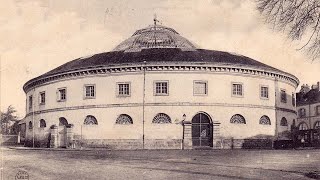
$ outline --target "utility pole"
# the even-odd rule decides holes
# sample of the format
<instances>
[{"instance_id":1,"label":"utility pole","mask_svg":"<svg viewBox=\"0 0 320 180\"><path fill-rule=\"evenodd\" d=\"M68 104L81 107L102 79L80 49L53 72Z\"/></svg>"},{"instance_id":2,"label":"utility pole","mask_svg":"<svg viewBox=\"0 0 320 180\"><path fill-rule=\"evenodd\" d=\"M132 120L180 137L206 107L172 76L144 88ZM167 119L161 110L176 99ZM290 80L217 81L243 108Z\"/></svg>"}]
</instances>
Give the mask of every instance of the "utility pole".
<instances>
[{"instance_id":1,"label":"utility pole","mask_svg":"<svg viewBox=\"0 0 320 180\"><path fill-rule=\"evenodd\" d=\"M275 84L274 82L275 88L274 86L275 90L275 132L276 140L278 140L278 122L279 124L278 120L278 116L277 118L278 112L277 106L278 102L277 104L278 99L277 99L278 97L279 92L280 94L278 85L278 80L275 76L275 82L274 80ZM279 95L279 97L280 96L282 95Z\"/></svg>"},{"instance_id":2,"label":"utility pole","mask_svg":"<svg viewBox=\"0 0 320 180\"><path fill-rule=\"evenodd\" d=\"M145 140L145 126L144 128L145 122L145 92L146 76L146 61L144 61L143 64L143 106L142 104L143 108L143 118L142 125L143 131L142 142L143 140L142 144L144 150Z\"/></svg>"},{"instance_id":3,"label":"utility pole","mask_svg":"<svg viewBox=\"0 0 320 180\"><path fill-rule=\"evenodd\" d=\"M34 96L35 92L35 88L33 89L32 98L32 134L33 148L35 147L35 143L34 136L35 135L34 132L34 117L35 113L34 112L35 98Z\"/></svg>"}]
</instances>

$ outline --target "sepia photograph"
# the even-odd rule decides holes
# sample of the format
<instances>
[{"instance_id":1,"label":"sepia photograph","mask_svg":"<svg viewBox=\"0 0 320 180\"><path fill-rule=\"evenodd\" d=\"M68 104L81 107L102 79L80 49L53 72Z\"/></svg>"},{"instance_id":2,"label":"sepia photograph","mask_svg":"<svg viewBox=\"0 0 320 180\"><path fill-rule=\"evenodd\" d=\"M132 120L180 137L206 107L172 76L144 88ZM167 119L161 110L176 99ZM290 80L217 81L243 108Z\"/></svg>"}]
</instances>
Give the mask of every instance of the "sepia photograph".
<instances>
[{"instance_id":1,"label":"sepia photograph","mask_svg":"<svg viewBox=\"0 0 320 180\"><path fill-rule=\"evenodd\" d=\"M0 0L0 104L1 108L0 149L0 180L11 180L80 179L135 180L169 180L173 179L190 180L206 179L215 180L239 179L270 180L320 179L320 0Z\"/></svg>"}]
</instances>

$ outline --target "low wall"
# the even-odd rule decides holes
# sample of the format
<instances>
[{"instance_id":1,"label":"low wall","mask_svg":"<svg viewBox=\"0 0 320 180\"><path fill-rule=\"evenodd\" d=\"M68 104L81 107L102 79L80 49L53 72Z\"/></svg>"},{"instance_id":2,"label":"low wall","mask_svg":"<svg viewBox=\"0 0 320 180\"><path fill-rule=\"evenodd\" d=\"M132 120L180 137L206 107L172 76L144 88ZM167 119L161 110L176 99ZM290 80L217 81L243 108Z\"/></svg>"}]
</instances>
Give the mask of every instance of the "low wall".
<instances>
[{"instance_id":1,"label":"low wall","mask_svg":"<svg viewBox=\"0 0 320 180\"><path fill-rule=\"evenodd\" d=\"M117 149L142 149L143 147L142 143L143 143L141 139L87 139L83 140L76 140L76 147L98 148ZM217 141L212 148L215 149L273 149L273 141L270 139L224 139L219 141ZM144 145L144 149L182 149L182 139L145 139ZM192 149L197 148L192 146L192 139L184 139L184 149Z\"/></svg>"},{"instance_id":2,"label":"low wall","mask_svg":"<svg viewBox=\"0 0 320 180\"><path fill-rule=\"evenodd\" d=\"M73 137L66 139L70 139L66 145L67 148L95 148L118 149L167 149L180 149L183 147L185 149L195 149L200 148L192 146L192 138L185 138L182 146L182 139L145 139L144 144L142 139L86 139L78 135L73 135L69 134ZM273 149L273 140L268 138L264 139L243 139L221 138L213 138L213 145L212 149ZM50 147L50 143L52 140L50 137L50 133L40 136L35 136L34 145L36 147ZM33 147L33 143L32 139L25 140L25 146ZM58 141L57 144L61 144ZM58 147L57 145L53 147ZM13 139L14 137L10 138Z\"/></svg>"},{"instance_id":3,"label":"low wall","mask_svg":"<svg viewBox=\"0 0 320 180\"><path fill-rule=\"evenodd\" d=\"M1 145L14 145L18 144L18 135L0 135L1 141Z\"/></svg>"},{"instance_id":4,"label":"low wall","mask_svg":"<svg viewBox=\"0 0 320 180\"><path fill-rule=\"evenodd\" d=\"M34 142L34 147L37 147L46 148L50 147L50 139L48 138L49 134L45 134L47 135L40 138L39 137L35 137ZM28 139L26 140L25 141L25 146L28 147L33 147L33 141L32 139Z\"/></svg>"},{"instance_id":5,"label":"low wall","mask_svg":"<svg viewBox=\"0 0 320 180\"><path fill-rule=\"evenodd\" d=\"M83 147L88 148L97 148L118 149L168 149L180 149L181 147L181 139L145 139L144 146L143 148L143 143L142 139L87 139L79 140L79 139L74 141L75 145L75 148Z\"/></svg>"},{"instance_id":6,"label":"low wall","mask_svg":"<svg viewBox=\"0 0 320 180\"><path fill-rule=\"evenodd\" d=\"M222 139L217 141L215 147L214 145L214 149L272 149L273 147L273 140L271 139L234 139L230 138L232 139Z\"/></svg>"}]
</instances>

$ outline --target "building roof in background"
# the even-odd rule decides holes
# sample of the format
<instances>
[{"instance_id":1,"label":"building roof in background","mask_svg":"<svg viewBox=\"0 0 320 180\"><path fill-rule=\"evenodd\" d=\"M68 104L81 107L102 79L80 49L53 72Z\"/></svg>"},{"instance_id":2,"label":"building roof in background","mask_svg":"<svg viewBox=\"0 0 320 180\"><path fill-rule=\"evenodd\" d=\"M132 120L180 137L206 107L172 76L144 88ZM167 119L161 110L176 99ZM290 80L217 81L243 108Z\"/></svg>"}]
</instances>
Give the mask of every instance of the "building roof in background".
<instances>
[{"instance_id":1,"label":"building roof in background","mask_svg":"<svg viewBox=\"0 0 320 180\"><path fill-rule=\"evenodd\" d=\"M320 103L320 92L319 87L315 87L317 88L314 88L306 92L304 91L302 91L296 94L296 96L297 106L301 106L311 104ZM302 87L303 89L303 86Z\"/></svg>"}]
</instances>

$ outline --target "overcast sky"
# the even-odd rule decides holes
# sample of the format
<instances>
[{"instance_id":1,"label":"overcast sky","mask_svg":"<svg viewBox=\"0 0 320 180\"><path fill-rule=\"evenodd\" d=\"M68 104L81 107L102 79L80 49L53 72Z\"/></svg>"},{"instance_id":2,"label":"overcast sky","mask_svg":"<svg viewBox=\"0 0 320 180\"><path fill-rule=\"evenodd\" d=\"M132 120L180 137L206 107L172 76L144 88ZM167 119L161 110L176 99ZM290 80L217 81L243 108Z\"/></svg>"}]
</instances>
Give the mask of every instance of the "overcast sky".
<instances>
[{"instance_id":1,"label":"overcast sky","mask_svg":"<svg viewBox=\"0 0 320 180\"><path fill-rule=\"evenodd\" d=\"M226 0L160 0L141 0L137 1L129 0L40 0L2 0L0 8L0 22L1 96L1 111L11 104L17 109L20 119L25 115L25 96L22 87L25 82L71 60L88 55L112 50L116 45L130 36L138 29L143 28L153 23L153 17L155 13L163 25L171 27L184 36L202 48L232 52L244 55L293 74L299 78L301 83L313 84L320 80L320 63L312 62L300 51L295 51L304 44L288 40L284 34L272 30L270 26L263 23L263 19L256 10L254 1Z\"/></svg>"}]
</instances>

